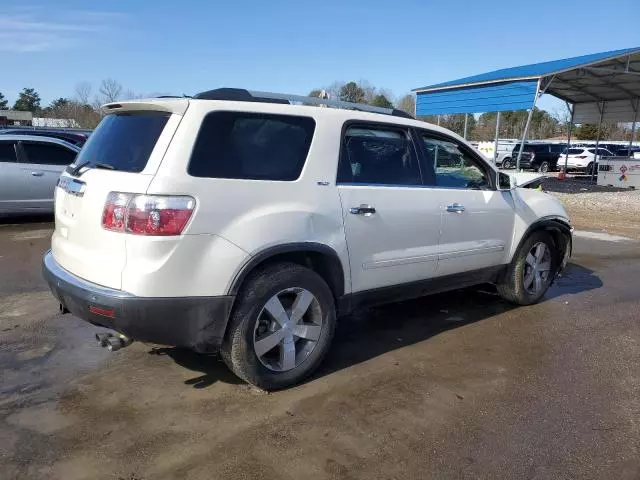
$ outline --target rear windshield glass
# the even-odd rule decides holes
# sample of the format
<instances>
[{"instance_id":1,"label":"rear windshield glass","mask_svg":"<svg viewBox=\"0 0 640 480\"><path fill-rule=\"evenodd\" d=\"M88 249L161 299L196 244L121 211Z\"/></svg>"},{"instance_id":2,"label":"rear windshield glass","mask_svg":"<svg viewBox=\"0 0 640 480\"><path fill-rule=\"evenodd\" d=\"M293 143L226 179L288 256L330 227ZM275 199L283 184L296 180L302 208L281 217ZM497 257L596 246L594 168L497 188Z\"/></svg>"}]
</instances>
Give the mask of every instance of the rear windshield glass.
<instances>
[{"instance_id":1,"label":"rear windshield glass","mask_svg":"<svg viewBox=\"0 0 640 480\"><path fill-rule=\"evenodd\" d=\"M114 170L129 172L141 172L145 167L152 151L158 139L168 120L170 112L133 112L110 114L103 119L85 144L77 158L75 164L78 165L85 162L105 164L112 166Z\"/></svg>"},{"instance_id":2,"label":"rear windshield glass","mask_svg":"<svg viewBox=\"0 0 640 480\"><path fill-rule=\"evenodd\" d=\"M584 149L575 148L571 148L570 150L569 148L568 154L573 155L580 154L584 152Z\"/></svg>"},{"instance_id":3,"label":"rear windshield glass","mask_svg":"<svg viewBox=\"0 0 640 480\"><path fill-rule=\"evenodd\" d=\"M202 123L187 171L191 176L202 177L264 180L295 181L299 176L303 167L309 150L315 127L313 118L284 115L278 115L220 111L208 114Z\"/></svg>"}]
</instances>

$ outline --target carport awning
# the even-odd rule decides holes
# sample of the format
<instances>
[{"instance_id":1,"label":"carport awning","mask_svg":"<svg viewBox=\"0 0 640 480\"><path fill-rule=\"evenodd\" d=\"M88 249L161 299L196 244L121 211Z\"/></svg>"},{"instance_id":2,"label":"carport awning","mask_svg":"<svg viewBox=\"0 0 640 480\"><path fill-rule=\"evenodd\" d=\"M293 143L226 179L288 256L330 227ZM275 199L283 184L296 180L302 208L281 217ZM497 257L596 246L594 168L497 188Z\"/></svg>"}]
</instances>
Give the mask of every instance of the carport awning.
<instances>
[{"instance_id":1,"label":"carport awning","mask_svg":"<svg viewBox=\"0 0 640 480\"><path fill-rule=\"evenodd\" d=\"M597 122L602 111L604 121L630 122L634 120L640 101L640 48L630 48L504 69L420 88L413 90L417 93L416 115L431 115L455 113L470 113L530 109L535 99L538 83L541 91L550 94L575 105L575 119L576 123Z\"/></svg>"}]
</instances>

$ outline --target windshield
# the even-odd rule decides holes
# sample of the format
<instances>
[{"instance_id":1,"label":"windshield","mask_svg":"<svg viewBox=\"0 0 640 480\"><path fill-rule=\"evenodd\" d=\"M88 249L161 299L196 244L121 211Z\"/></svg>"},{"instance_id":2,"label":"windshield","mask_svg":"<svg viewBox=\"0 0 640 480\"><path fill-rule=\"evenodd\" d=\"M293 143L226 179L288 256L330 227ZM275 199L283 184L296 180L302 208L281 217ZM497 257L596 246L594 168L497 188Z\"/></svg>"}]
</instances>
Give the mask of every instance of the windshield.
<instances>
[{"instance_id":1,"label":"windshield","mask_svg":"<svg viewBox=\"0 0 640 480\"><path fill-rule=\"evenodd\" d=\"M108 165L115 170L129 172L141 172L145 167L152 151L171 113L150 111L148 112L127 112L107 115L101 122L82 149L75 162L76 166L84 163Z\"/></svg>"}]
</instances>

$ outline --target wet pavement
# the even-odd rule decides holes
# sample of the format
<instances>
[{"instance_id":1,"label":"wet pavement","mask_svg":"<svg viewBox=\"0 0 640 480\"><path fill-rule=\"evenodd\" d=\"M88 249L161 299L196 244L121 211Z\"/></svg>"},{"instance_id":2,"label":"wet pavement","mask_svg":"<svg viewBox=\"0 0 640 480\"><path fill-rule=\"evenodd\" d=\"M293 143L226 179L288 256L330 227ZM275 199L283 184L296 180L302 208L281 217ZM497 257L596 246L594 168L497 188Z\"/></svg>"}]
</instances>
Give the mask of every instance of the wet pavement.
<instances>
[{"instance_id":1,"label":"wet pavement","mask_svg":"<svg viewBox=\"0 0 640 480\"><path fill-rule=\"evenodd\" d=\"M364 311L340 321L334 346L319 373L303 385L270 395L239 382L216 357L138 343L112 354L93 345L96 329L68 315L58 315L56 303L40 277L40 257L48 247L51 223L20 219L0 224L0 478L5 479L252 479L567 478L640 479L640 243L585 236L577 236L571 266L539 305L517 309L501 301L489 287L460 291Z\"/></svg>"}]
</instances>

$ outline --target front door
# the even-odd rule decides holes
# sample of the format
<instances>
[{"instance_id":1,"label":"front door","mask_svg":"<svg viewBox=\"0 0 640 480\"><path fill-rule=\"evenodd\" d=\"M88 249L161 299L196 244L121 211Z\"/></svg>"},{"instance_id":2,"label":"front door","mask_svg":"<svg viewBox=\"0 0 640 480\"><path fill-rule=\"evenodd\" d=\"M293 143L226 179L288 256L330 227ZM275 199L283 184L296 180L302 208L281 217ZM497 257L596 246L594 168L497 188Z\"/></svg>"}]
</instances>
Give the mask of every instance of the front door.
<instances>
[{"instance_id":1,"label":"front door","mask_svg":"<svg viewBox=\"0 0 640 480\"><path fill-rule=\"evenodd\" d=\"M422 280L434 276L436 272L440 214L437 200L424 185L415 145L407 128L358 123L346 127L343 139L337 181L342 206L350 263L353 292L357 292Z\"/></svg>"},{"instance_id":2,"label":"front door","mask_svg":"<svg viewBox=\"0 0 640 480\"><path fill-rule=\"evenodd\" d=\"M491 175L495 171L468 147L454 139L426 131L421 131L427 166L433 166L434 174L432 178L442 211L441 231L438 255L438 276L472 271L504 264L511 244L515 217L511 191L497 191L494 187Z\"/></svg>"}]
</instances>

